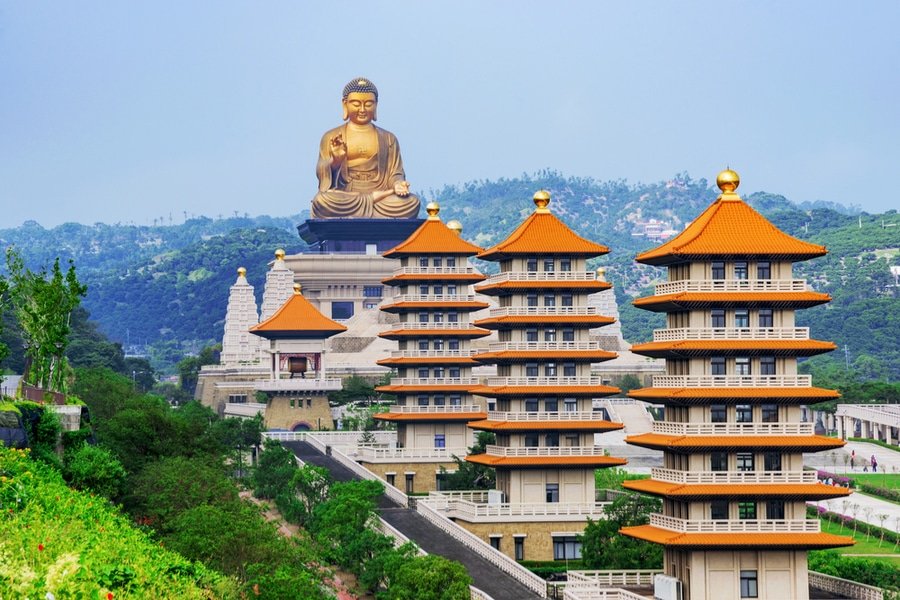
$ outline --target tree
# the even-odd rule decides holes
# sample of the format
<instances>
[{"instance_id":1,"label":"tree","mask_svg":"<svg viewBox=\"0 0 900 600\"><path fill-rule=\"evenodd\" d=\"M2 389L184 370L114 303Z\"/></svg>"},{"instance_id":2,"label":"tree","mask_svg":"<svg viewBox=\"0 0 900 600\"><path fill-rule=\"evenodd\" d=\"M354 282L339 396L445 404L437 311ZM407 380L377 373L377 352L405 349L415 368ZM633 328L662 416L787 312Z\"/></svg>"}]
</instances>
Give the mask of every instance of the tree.
<instances>
[{"instance_id":1,"label":"tree","mask_svg":"<svg viewBox=\"0 0 900 600\"><path fill-rule=\"evenodd\" d=\"M364 546L353 543L362 531L372 528L374 523L376 500L383 492L384 488L380 482L371 480L336 483L332 485L328 500L318 504L313 508L312 517L309 522L309 528L323 549L328 558L344 568L356 568L363 563L368 551Z\"/></svg>"},{"instance_id":2,"label":"tree","mask_svg":"<svg viewBox=\"0 0 900 600\"><path fill-rule=\"evenodd\" d=\"M109 450L104 448L82 443L79 447L68 453L65 457L63 474L68 484L76 489L94 492L109 499L114 500L119 496L126 476L126 472L122 465Z\"/></svg>"},{"instance_id":3,"label":"tree","mask_svg":"<svg viewBox=\"0 0 900 600\"><path fill-rule=\"evenodd\" d=\"M456 472L449 472L442 467L440 472L444 478L444 485L446 490L489 490L495 488L495 470L483 465L469 462L460 457L453 455L452 458L457 465ZM469 448L469 455L481 454L485 453L487 445L495 443L495 435L490 432L477 432L474 445Z\"/></svg>"},{"instance_id":4,"label":"tree","mask_svg":"<svg viewBox=\"0 0 900 600\"><path fill-rule=\"evenodd\" d=\"M633 374L630 373L623 376L618 383L618 387L625 393L631 390L636 389L642 387L642 383L640 379Z\"/></svg>"},{"instance_id":5,"label":"tree","mask_svg":"<svg viewBox=\"0 0 900 600\"><path fill-rule=\"evenodd\" d=\"M284 490L290 496L290 502L279 502L291 508L290 514L285 516L304 527L308 526L315 507L327 499L333 481L330 473L326 468L307 464L299 468L295 468L291 477L289 484Z\"/></svg>"},{"instance_id":6,"label":"tree","mask_svg":"<svg viewBox=\"0 0 900 600\"><path fill-rule=\"evenodd\" d=\"M467 600L470 596L470 586L473 581L462 564L433 554L405 561L397 571L384 598L391 600Z\"/></svg>"},{"instance_id":7,"label":"tree","mask_svg":"<svg viewBox=\"0 0 900 600\"><path fill-rule=\"evenodd\" d=\"M288 490L293 476L298 467L293 453L286 449L278 441L267 439L263 445L263 449L259 456L257 466L252 475L251 482L253 486L255 497L262 499L273 499Z\"/></svg>"},{"instance_id":8,"label":"tree","mask_svg":"<svg viewBox=\"0 0 900 600\"><path fill-rule=\"evenodd\" d=\"M8 298L8 283L5 277L0 274L0 318L5 311L6 305ZM9 355L10 351L9 346L2 337L0 337L0 363ZM0 336L3 334L4 327L3 321L0 319ZM0 383L2 383L2 370L0 370Z\"/></svg>"},{"instance_id":9,"label":"tree","mask_svg":"<svg viewBox=\"0 0 900 600\"><path fill-rule=\"evenodd\" d=\"M221 350L221 344L215 344L213 345L204 347L197 356L190 356L181 360L177 366L181 387L192 396L195 391L200 370L202 366L214 364L218 364Z\"/></svg>"},{"instance_id":10,"label":"tree","mask_svg":"<svg viewBox=\"0 0 900 600\"><path fill-rule=\"evenodd\" d=\"M645 524L649 521L649 515L660 510L661 502L657 499L637 494L628 494L618 498L603 509L608 518L595 521L589 519L582 537L582 559L586 568L618 569L659 568L663 561L663 550L661 546L618 533L621 528Z\"/></svg>"}]
</instances>

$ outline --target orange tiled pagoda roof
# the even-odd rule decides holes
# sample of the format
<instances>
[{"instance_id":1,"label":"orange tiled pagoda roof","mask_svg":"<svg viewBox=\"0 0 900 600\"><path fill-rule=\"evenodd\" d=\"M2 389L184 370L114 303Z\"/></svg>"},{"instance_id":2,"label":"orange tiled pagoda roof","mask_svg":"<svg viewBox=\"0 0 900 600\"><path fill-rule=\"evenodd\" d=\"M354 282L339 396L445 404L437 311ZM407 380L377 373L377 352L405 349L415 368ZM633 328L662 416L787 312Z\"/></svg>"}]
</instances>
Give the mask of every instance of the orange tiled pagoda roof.
<instances>
[{"instance_id":1,"label":"orange tiled pagoda roof","mask_svg":"<svg viewBox=\"0 0 900 600\"><path fill-rule=\"evenodd\" d=\"M525 421L500 421L485 419L468 423L468 427L477 430L501 432L548 431L593 431L598 433L623 429L624 424L601 420L587 420L583 421L567 420Z\"/></svg>"},{"instance_id":2,"label":"orange tiled pagoda roof","mask_svg":"<svg viewBox=\"0 0 900 600\"><path fill-rule=\"evenodd\" d=\"M501 361L550 360L567 360L598 362L605 361L617 358L618 354L614 352L598 349L596 350L552 350L530 351L509 350L479 353L473 357L476 361L487 363L493 363Z\"/></svg>"},{"instance_id":3,"label":"orange tiled pagoda roof","mask_svg":"<svg viewBox=\"0 0 900 600\"><path fill-rule=\"evenodd\" d=\"M387 339L399 339L411 337L457 337L478 338L490 335L490 331L473 327L465 329L455 329L451 328L441 329L418 329L414 328L390 330L380 332L377 336Z\"/></svg>"},{"instance_id":4,"label":"orange tiled pagoda roof","mask_svg":"<svg viewBox=\"0 0 900 600\"><path fill-rule=\"evenodd\" d=\"M655 358L663 358L674 355L683 356L698 356L732 354L736 353L749 354L762 352L779 356L810 356L835 350L837 346L832 342L808 340L768 339L750 340L746 339L724 340L689 340L654 342L633 345L630 349L633 353Z\"/></svg>"},{"instance_id":5,"label":"orange tiled pagoda roof","mask_svg":"<svg viewBox=\"0 0 900 600\"><path fill-rule=\"evenodd\" d=\"M653 449L689 452L689 451L719 448L732 449L759 448L790 448L794 450L814 452L842 447L846 444L843 440L815 435L677 435L653 433L645 433L627 437L626 443Z\"/></svg>"},{"instance_id":6,"label":"orange tiled pagoda roof","mask_svg":"<svg viewBox=\"0 0 900 600\"><path fill-rule=\"evenodd\" d=\"M434 421L438 422L449 421L469 421L482 419L486 416L486 412L449 412L417 413L389 412L374 414L373 418L379 420L393 422L427 422Z\"/></svg>"},{"instance_id":7,"label":"orange tiled pagoda roof","mask_svg":"<svg viewBox=\"0 0 900 600\"><path fill-rule=\"evenodd\" d=\"M754 306L791 307L795 308L810 307L829 302L831 298L827 293L808 292L685 292L642 297L633 301L633 306L659 312L682 310L707 306L724 307L728 305L753 307Z\"/></svg>"},{"instance_id":8,"label":"orange tiled pagoda roof","mask_svg":"<svg viewBox=\"0 0 900 600\"><path fill-rule=\"evenodd\" d=\"M802 533L785 532L769 533L684 533L648 525L632 526L618 530L622 534L667 546L702 548L775 548L798 549L823 549L854 545L853 538L818 532Z\"/></svg>"},{"instance_id":9,"label":"orange tiled pagoda roof","mask_svg":"<svg viewBox=\"0 0 900 600\"><path fill-rule=\"evenodd\" d=\"M522 325L561 324L583 324L598 327L616 322L614 318L600 315L576 315L559 314L555 315L529 315L490 317L474 321L475 326L491 329L498 329L505 325Z\"/></svg>"},{"instance_id":10,"label":"orange tiled pagoda roof","mask_svg":"<svg viewBox=\"0 0 900 600\"><path fill-rule=\"evenodd\" d=\"M546 208L549 201L549 193L539 191L535 196L535 203L539 207L503 241L479 254L478 258L486 260L500 260L506 257L521 255L565 254L573 256L592 257L606 254L610 251L606 246L590 241L579 236Z\"/></svg>"},{"instance_id":11,"label":"orange tiled pagoda roof","mask_svg":"<svg viewBox=\"0 0 900 600\"><path fill-rule=\"evenodd\" d=\"M466 455L465 460L472 463L485 465L496 468L511 467L530 468L542 468L555 466L566 467L603 467L622 466L628 463L626 459L600 455L592 456L545 456L527 457L495 456L487 454Z\"/></svg>"},{"instance_id":12,"label":"orange tiled pagoda roof","mask_svg":"<svg viewBox=\"0 0 900 600\"><path fill-rule=\"evenodd\" d=\"M802 403L815 403L839 398L840 394L836 391L814 387L801 387L687 387L673 388L651 387L632 390L627 393L629 397L652 402L672 403L681 404L708 404L710 400L729 399L735 401L731 403L776 400L783 402L790 400Z\"/></svg>"},{"instance_id":13,"label":"orange tiled pagoda roof","mask_svg":"<svg viewBox=\"0 0 900 600\"><path fill-rule=\"evenodd\" d=\"M746 498L771 497L794 498L808 500L826 500L850 495L850 489L817 483L799 484L777 484L767 483L745 484L683 484L646 479L622 482L623 487L635 491L648 494L686 500L719 497L739 497Z\"/></svg>"},{"instance_id":14,"label":"orange tiled pagoda roof","mask_svg":"<svg viewBox=\"0 0 900 600\"><path fill-rule=\"evenodd\" d=\"M479 364L473 357L459 357L453 356L449 357L441 356L430 356L428 357L394 357L377 360L376 364L384 366L403 366L426 365L453 365L478 366Z\"/></svg>"},{"instance_id":15,"label":"orange tiled pagoda roof","mask_svg":"<svg viewBox=\"0 0 900 600\"><path fill-rule=\"evenodd\" d=\"M250 328L251 333L268 339L279 338L305 338L324 339L347 330L347 327L323 315L300 293L299 286L295 286L295 292L270 318Z\"/></svg>"},{"instance_id":16,"label":"orange tiled pagoda roof","mask_svg":"<svg viewBox=\"0 0 900 600\"><path fill-rule=\"evenodd\" d=\"M493 282L475 286L475 291L487 295L499 295L508 291L518 291L552 289L560 289L597 292L613 288L611 283L597 280L548 280L508 281Z\"/></svg>"},{"instance_id":17,"label":"orange tiled pagoda roof","mask_svg":"<svg viewBox=\"0 0 900 600\"><path fill-rule=\"evenodd\" d=\"M489 386L485 385L475 387L471 391L476 394L488 397L541 395L560 395L565 394L575 396L609 396L620 392L620 388L597 385L592 386L564 385L519 385Z\"/></svg>"},{"instance_id":18,"label":"orange tiled pagoda roof","mask_svg":"<svg viewBox=\"0 0 900 600\"><path fill-rule=\"evenodd\" d=\"M681 233L658 247L640 254L635 258L638 262L658 266L693 260L742 256L767 257L797 261L826 255L826 247L800 240L781 231L745 202L735 193L726 191Z\"/></svg>"},{"instance_id":19,"label":"orange tiled pagoda roof","mask_svg":"<svg viewBox=\"0 0 900 600\"><path fill-rule=\"evenodd\" d=\"M405 301L392 303L381 306L379 309L385 312L398 313L409 310L427 309L431 308L440 309L454 309L474 311L480 310L489 307L489 303L477 301L463 300L448 300L444 301Z\"/></svg>"},{"instance_id":20,"label":"orange tiled pagoda roof","mask_svg":"<svg viewBox=\"0 0 900 600\"><path fill-rule=\"evenodd\" d=\"M460 272L454 273L450 272L444 273L403 273L391 276L382 280L382 283L387 285L420 282L443 282L441 281L464 283L475 283L485 280L486 276L480 273L474 271L469 273Z\"/></svg>"},{"instance_id":21,"label":"orange tiled pagoda roof","mask_svg":"<svg viewBox=\"0 0 900 600\"><path fill-rule=\"evenodd\" d=\"M436 214L430 215L421 226L417 229L404 241L383 253L385 258L399 258L404 256L433 254L473 256L483 251L483 249L462 239L460 235L442 222Z\"/></svg>"}]
</instances>

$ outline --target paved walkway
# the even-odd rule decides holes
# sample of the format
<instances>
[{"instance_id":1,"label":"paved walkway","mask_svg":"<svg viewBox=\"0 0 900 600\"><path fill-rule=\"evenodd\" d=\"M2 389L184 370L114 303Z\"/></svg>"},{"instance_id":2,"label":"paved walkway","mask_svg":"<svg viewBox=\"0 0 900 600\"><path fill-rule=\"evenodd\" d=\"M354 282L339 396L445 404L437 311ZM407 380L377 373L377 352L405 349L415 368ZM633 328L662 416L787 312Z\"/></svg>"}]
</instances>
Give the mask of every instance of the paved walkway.
<instances>
[{"instance_id":1,"label":"paved walkway","mask_svg":"<svg viewBox=\"0 0 900 600\"><path fill-rule=\"evenodd\" d=\"M538 600L538 596L480 556L430 523L415 511L398 505L383 494L379 500L378 506L381 517L428 553L440 555L463 564L474 581L473 585L496 600ZM282 442L288 448L304 462L327 468L336 481L348 481L358 479L356 475L333 458L322 454L306 442Z\"/></svg>"}]
</instances>

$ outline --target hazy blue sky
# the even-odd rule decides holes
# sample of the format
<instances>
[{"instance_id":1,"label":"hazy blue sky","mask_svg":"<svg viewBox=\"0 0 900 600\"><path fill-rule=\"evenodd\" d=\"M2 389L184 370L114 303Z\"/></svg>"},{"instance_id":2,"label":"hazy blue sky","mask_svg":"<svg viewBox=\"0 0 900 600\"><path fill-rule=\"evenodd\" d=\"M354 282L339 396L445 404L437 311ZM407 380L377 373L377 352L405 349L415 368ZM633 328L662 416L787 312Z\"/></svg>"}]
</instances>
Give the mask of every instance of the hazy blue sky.
<instances>
[{"instance_id":1,"label":"hazy blue sky","mask_svg":"<svg viewBox=\"0 0 900 600\"><path fill-rule=\"evenodd\" d=\"M316 187L314 167L320 134L340 123L340 91L346 80L362 74L380 88L379 123L399 136L409 181L418 192L475 179L510 177L548 167L569 175L648 182L664 180L681 171L711 180L728 163L743 176L742 192L779 192L796 201L821 199L860 205L871 213L900 207L893 177L900 171L900 2L523 2L211 2L42 2L0 1L0 227L13 226L31 218L49 227L66 221L150 223L156 217L242 213L288 215L307 207Z\"/></svg>"}]
</instances>

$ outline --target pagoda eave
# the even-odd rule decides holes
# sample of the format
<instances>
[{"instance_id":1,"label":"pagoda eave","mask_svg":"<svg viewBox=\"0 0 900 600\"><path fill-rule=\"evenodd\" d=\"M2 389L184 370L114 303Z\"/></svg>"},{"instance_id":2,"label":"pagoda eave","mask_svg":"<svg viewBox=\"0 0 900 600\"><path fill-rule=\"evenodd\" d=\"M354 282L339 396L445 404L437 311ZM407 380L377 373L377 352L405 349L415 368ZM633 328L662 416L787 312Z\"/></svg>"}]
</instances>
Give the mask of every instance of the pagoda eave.
<instances>
[{"instance_id":1,"label":"pagoda eave","mask_svg":"<svg viewBox=\"0 0 900 600\"><path fill-rule=\"evenodd\" d=\"M479 363L472 358L466 357L398 357L396 358L388 358L375 361L378 365L391 367L398 366L435 365L449 365L472 366L477 366Z\"/></svg>"},{"instance_id":2,"label":"pagoda eave","mask_svg":"<svg viewBox=\"0 0 900 600\"><path fill-rule=\"evenodd\" d=\"M462 301L408 302L404 301L386 305L380 307L381 311L398 314L421 309L454 309L461 312L469 312L481 310L490 307L488 303L473 301Z\"/></svg>"},{"instance_id":3,"label":"pagoda eave","mask_svg":"<svg viewBox=\"0 0 900 600\"><path fill-rule=\"evenodd\" d=\"M471 392L479 386L473 385L391 385L379 386L375 388L376 391L396 394L401 393L436 392Z\"/></svg>"},{"instance_id":4,"label":"pagoda eave","mask_svg":"<svg viewBox=\"0 0 900 600\"><path fill-rule=\"evenodd\" d=\"M508 281L485 284L474 288L476 292L486 295L503 295L510 292L519 292L533 290L539 291L544 290L555 290L584 291L592 293L606 290L612 287L611 283L594 280L555 281L541 280L531 281Z\"/></svg>"},{"instance_id":5,"label":"pagoda eave","mask_svg":"<svg viewBox=\"0 0 900 600\"><path fill-rule=\"evenodd\" d=\"M699 261L746 260L758 260L800 262L826 255L827 251L822 246L821 250L802 253L789 253L767 252L733 252L713 253L709 252L697 253L677 253L656 254L653 250L637 255L635 261L639 263L654 266L667 266L687 262Z\"/></svg>"},{"instance_id":6,"label":"pagoda eave","mask_svg":"<svg viewBox=\"0 0 900 600\"><path fill-rule=\"evenodd\" d=\"M438 337L443 338L469 338L474 339L488 336L492 332L482 329L473 328L471 329L406 329L392 330L379 333L378 336L385 339L394 340L413 338Z\"/></svg>"},{"instance_id":7,"label":"pagoda eave","mask_svg":"<svg viewBox=\"0 0 900 600\"><path fill-rule=\"evenodd\" d=\"M487 412L473 412L469 413L451 412L408 413L380 413L373 415L373 419L390 422L413 422L417 423L436 422L459 421L465 422L483 419L487 416Z\"/></svg>"},{"instance_id":8,"label":"pagoda eave","mask_svg":"<svg viewBox=\"0 0 900 600\"><path fill-rule=\"evenodd\" d=\"M489 364L530 361L535 360L570 360L576 362L602 362L618 358L618 353L602 350L574 351L563 350L549 351L503 351L482 353L472 356L479 363Z\"/></svg>"},{"instance_id":9,"label":"pagoda eave","mask_svg":"<svg viewBox=\"0 0 900 600\"><path fill-rule=\"evenodd\" d=\"M832 298L827 294L812 292L686 292L682 293L643 297L632 301L635 307L657 312L671 312L717 308L748 308L769 307L775 309L799 309L812 307L829 302Z\"/></svg>"},{"instance_id":10,"label":"pagoda eave","mask_svg":"<svg viewBox=\"0 0 900 600\"><path fill-rule=\"evenodd\" d=\"M575 386L523 385L521 386L478 386L472 389L473 393L483 396L491 397L514 396L543 396L564 394L569 396L590 397L596 397L609 396L620 392L619 388L607 386Z\"/></svg>"},{"instance_id":11,"label":"pagoda eave","mask_svg":"<svg viewBox=\"0 0 900 600\"><path fill-rule=\"evenodd\" d=\"M618 530L621 534L670 547L724 550L729 549L745 550L750 549L788 549L803 550L824 549L851 546L855 543L852 537L842 536L818 532L804 532L752 533L748 532L708 533L703 532L686 533L649 525L632 526Z\"/></svg>"},{"instance_id":12,"label":"pagoda eave","mask_svg":"<svg viewBox=\"0 0 900 600\"><path fill-rule=\"evenodd\" d=\"M649 387L629 391L626 396L653 403L678 406L697 405L708 405L711 399L726 404L749 403L749 404L767 402L775 400L782 403L801 404L816 403L840 398L840 394L835 391L812 387L745 387L695 387L665 388Z\"/></svg>"},{"instance_id":13,"label":"pagoda eave","mask_svg":"<svg viewBox=\"0 0 900 600\"><path fill-rule=\"evenodd\" d=\"M782 357L806 357L833 351L836 347L835 343L812 340L773 340L695 340L664 342L653 342L633 345L630 350L636 354L653 358L674 358L720 356L753 356L762 355Z\"/></svg>"},{"instance_id":14,"label":"pagoda eave","mask_svg":"<svg viewBox=\"0 0 900 600\"><path fill-rule=\"evenodd\" d=\"M601 316L543 315L538 316L508 316L482 319L476 320L473 324L479 327L494 330L513 328L522 328L537 325L580 325L593 328L611 324L615 322L614 318Z\"/></svg>"},{"instance_id":15,"label":"pagoda eave","mask_svg":"<svg viewBox=\"0 0 900 600\"><path fill-rule=\"evenodd\" d=\"M383 279L382 283L386 285L411 285L419 282L426 283L443 282L471 284L486 280L486 276L479 273L424 273L422 274L404 274L396 275Z\"/></svg>"},{"instance_id":16,"label":"pagoda eave","mask_svg":"<svg viewBox=\"0 0 900 600\"><path fill-rule=\"evenodd\" d=\"M519 468L534 468L538 469L552 467L584 467L603 468L627 465L627 459L600 455L592 456L553 456L521 457L495 456L486 454L466 455L465 460L471 463L496 468L512 467Z\"/></svg>"},{"instance_id":17,"label":"pagoda eave","mask_svg":"<svg viewBox=\"0 0 900 600\"><path fill-rule=\"evenodd\" d=\"M623 482L623 487L633 491L663 497L684 500L702 500L720 498L771 498L818 501L848 496L850 489L817 483L797 484L755 483L751 484L685 484L645 479L643 480L631 480Z\"/></svg>"},{"instance_id":18,"label":"pagoda eave","mask_svg":"<svg viewBox=\"0 0 900 600\"><path fill-rule=\"evenodd\" d=\"M646 433L624 438L626 443L656 450L666 450L678 453L699 452L713 450L729 450L766 448L771 449L781 448L795 452L815 452L840 448L846 444L843 440L814 435L672 435L653 433Z\"/></svg>"},{"instance_id":19,"label":"pagoda eave","mask_svg":"<svg viewBox=\"0 0 900 600\"><path fill-rule=\"evenodd\" d=\"M468 423L469 428L483 431L500 432L561 431L591 431L599 433L624 429L624 424L601 420L573 421L560 420L542 421L497 421L485 419Z\"/></svg>"}]
</instances>

